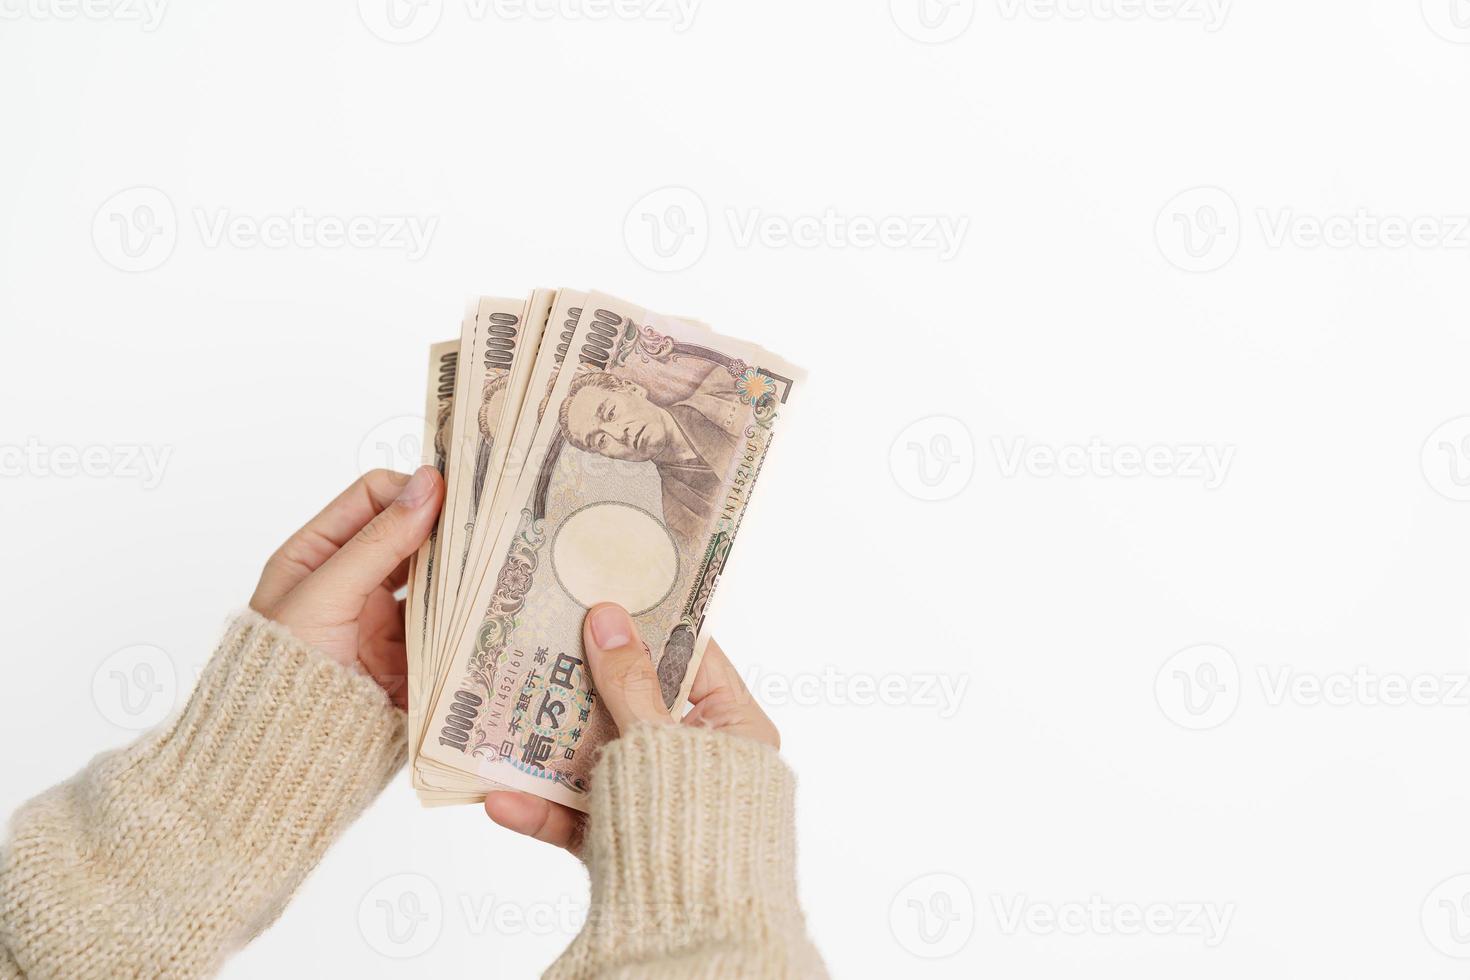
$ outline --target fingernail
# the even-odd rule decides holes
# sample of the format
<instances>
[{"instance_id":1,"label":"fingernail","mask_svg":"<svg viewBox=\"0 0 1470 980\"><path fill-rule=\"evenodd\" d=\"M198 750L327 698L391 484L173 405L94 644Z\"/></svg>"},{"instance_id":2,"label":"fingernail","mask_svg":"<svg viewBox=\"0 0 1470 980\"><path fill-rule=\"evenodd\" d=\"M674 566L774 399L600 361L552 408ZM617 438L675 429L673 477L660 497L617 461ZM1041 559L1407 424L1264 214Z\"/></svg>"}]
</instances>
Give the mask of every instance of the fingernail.
<instances>
[{"instance_id":1,"label":"fingernail","mask_svg":"<svg viewBox=\"0 0 1470 980\"><path fill-rule=\"evenodd\" d=\"M629 615L622 607L615 605L606 605L600 607L591 614L590 625L593 640L598 648L603 651L616 649L630 644L633 628Z\"/></svg>"},{"instance_id":2,"label":"fingernail","mask_svg":"<svg viewBox=\"0 0 1470 980\"><path fill-rule=\"evenodd\" d=\"M397 498L398 502L411 508L416 508L423 504L431 495L434 484L432 467L424 466L415 471L411 478L401 490Z\"/></svg>"}]
</instances>

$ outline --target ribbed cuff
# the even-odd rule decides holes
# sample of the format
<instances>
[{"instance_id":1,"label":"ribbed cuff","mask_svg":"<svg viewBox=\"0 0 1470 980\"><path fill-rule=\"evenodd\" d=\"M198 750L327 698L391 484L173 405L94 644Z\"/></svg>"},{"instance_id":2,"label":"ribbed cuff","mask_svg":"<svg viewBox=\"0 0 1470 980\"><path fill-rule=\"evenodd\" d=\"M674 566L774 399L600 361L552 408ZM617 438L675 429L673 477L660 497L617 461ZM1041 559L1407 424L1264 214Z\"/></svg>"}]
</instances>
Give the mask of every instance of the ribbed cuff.
<instances>
[{"instance_id":1,"label":"ribbed cuff","mask_svg":"<svg viewBox=\"0 0 1470 980\"><path fill-rule=\"evenodd\" d=\"M179 717L125 749L99 756L78 776L28 803L15 817L14 834L0 867L0 938L29 976L194 976L207 974L218 959L269 925L328 845L380 791L405 759L404 718L373 680L359 671L342 667L252 612L235 619Z\"/></svg>"},{"instance_id":2,"label":"ribbed cuff","mask_svg":"<svg viewBox=\"0 0 1470 980\"><path fill-rule=\"evenodd\" d=\"M791 956L804 961L809 950L795 883L794 777L773 749L753 741L684 725L637 728L608 745L592 775L588 823L583 852L591 877L591 905L584 931L547 976L585 976L666 959L692 969L711 950L762 950L778 963ZM813 974L821 967L812 950Z\"/></svg>"}]
</instances>

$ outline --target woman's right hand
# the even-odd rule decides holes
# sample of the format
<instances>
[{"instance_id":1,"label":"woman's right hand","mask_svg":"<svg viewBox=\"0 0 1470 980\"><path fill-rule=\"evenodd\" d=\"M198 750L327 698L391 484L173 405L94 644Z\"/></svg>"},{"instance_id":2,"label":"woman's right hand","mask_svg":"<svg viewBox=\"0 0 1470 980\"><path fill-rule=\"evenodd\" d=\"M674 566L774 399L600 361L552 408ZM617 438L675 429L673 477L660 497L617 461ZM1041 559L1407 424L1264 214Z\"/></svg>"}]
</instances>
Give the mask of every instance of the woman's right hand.
<instances>
[{"instance_id":1,"label":"woman's right hand","mask_svg":"<svg viewBox=\"0 0 1470 980\"><path fill-rule=\"evenodd\" d=\"M386 470L371 471L348 488L270 557L249 606L261 615L289 628L293 635L344 666L357 665L372 677L399 708L407 708L404 602L394 598L395 591L407 582L410 558L430 535L444 495L443 477L432 467L424 466L411 476Z\"/></svg>"},{"instance_id":2,"label":"woman's right hand","mask_svg":"<svg viewBox=\"0 0 1470 980\"><path fill-rule=\"evenodd\" d=\"M780 748L779 732L755 700L722 649L711 639L703 656L690 693L691 710L677 723L663 704L659 681L649 652L627 612L615 603L602 603L589 610L583 623L583 641L598 698L608 711L621 734L634 726L683 724L708 728ZM579 850L586 817L576 810L520 791L496 791L486 796L485 809L490 818L504 827L575 852Z\"/></svg>"}]
</instances>

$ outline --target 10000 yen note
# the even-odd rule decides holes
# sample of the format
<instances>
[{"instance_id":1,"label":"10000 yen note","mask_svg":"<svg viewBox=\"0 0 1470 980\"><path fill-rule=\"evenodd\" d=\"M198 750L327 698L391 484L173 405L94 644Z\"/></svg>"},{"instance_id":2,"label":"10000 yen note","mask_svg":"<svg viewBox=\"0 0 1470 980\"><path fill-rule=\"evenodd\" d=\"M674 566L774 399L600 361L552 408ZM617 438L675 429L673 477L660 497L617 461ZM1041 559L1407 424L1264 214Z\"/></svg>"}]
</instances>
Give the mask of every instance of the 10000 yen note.
<instances>
[{"instance_id":1,"label":"10000 yen note","mask_svg":"<svg viewBox=\"0 0 1470 980\"><path fill-rule=\"evenodd\" d=\"M435 648L444 644L468 566L480 502L491 474L490 463L499 420L507 405L510 377L516 358L520 355L526 299L481 298L472 322L462 336L445 498L441 523L441 589L437 599Z\"/></svg>"},{"instance_id":2,"label":"10000 yen note","mask_svg":"<svg viewBox=\"0 0 1470 980\"><path fill-rule=\"evenodd\" d=\"M494 383L504 391L492 401L487 400L481 410L481 429L489 430L487 475L479 479L479 488L473 499L475 512L466 550L467 556L457 596L450 613L448 637L458 636L453 627L468 618L468 603L481 577L488 547L495 532L493 503L502 484L508 477L507 466L515 429L522 411L524 398L539 356L539 347L556 295L554 290L536 289L527 301L509 372ZM486 437L482 433L480 446L484 446Z\"/></svg>"},{"instance_id":3,"label":"10000 yen note","mask_svg":"<svg viewBox=\"0 0 1470 980\"><path fill-rule=\"evenodd\" d=\"M683 707L703 647L705 614L773 436L801 372L754 345L715 334L701 325L656 314L604 294L588 295L569 347L576 369L562 368L493 546L484 578L472 598L473 627L460 637L433 698L420 756L483 780L494 780L584 810L595 749L615 735L611 720L596 701L580 638L584 610L600 601L617 601L631 612L655 662L665 704L673 711Z\"/></svg>"},{"instance_id":4,"label":"10000 yen note","mask_svg":"<svg viewBox=\"0 0 1470 980\"><path fill-rule=\"evenodd\" d=\"M473 801L487 786L440 767L420 777L415 755L425 716L427 692L432 690L434 675L428 662L434 592L438 585L436 562L438 525L411 561L405 628L411 764L421 799L431 805ZM433 344L430 355L428 395L425 411L423 462L436 468L442 475L448 462L452 406L454 397L460 340Z\"/></svg>"},{"instance_id":5,"label":"10000 yen note","mask_svg":"<svg viewBox=\"0 0 1470 980\"><path fill-rule=\"evenodd\" d=\"M451 792L461 799L466 791L477 790L484 784L465 779L463 775L432 764L420 766L414 752L426 719L427 702L438 681L433 666L438 620L436 612L443 587L446 524L441 520L414 558L407 603L405 631L409 701L410 763L420 798L427 803L449 799ZM460 352L476 325L472 314L464 323L461 339L440 344L431 348L429 391L425 410L424 461L447 476L453 463L453 411L464 383L459 373Z\"/></svg>"},{"instance_id":6,"label":"10000 yen note","mask_svg":"<svg viewBox=\"0 0 1470 980\"><path fill-rule=\"evenodd\" d=\"M558 291L523 398L523 402L504 459L504 469L490 505L490 511L477 560L473 562L472 581L463 591L466 599L456 611L448 636L457 638L463 634L473 613L471 600L485 578L488 554L505 516L553 389L560 367L571 344L586 293L563 289Z\"/></svg>"},{"instance_id":7,"label":"10000 yen note","mask_svg":"<svg viewBox=\"0 0 1470 980\"><path fill-rule=\"evenodd\" d=\"M428 653L431 626L430 617L435 582L435 551L439 531L437 524L411 561L408 592L405 608L405 640L408 662L408 697L410 721L411 753L417 746L412 736L421 731L427 678L420 672ZM447 439L455 387L459 340L432 344L429 362L429 384L423 442L423 463L434 467L443 475L447 457Z\"/></svg>"}]
</instances>

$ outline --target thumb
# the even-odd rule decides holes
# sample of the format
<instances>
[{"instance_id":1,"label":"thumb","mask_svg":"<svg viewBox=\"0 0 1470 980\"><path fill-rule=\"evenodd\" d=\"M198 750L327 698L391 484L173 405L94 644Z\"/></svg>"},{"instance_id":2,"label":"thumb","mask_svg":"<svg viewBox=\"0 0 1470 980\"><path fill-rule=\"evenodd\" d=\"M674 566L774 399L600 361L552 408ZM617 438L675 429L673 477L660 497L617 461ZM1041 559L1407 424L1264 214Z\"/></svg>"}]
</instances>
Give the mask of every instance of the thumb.
<instances>
[{"instance_id":1,"label":"thumb","mask_svg":"<svg viewBox=\"0 0 1470 980\"><path fill-rule=\"evenodd\" d=\"M622 734L637 724L672 724L673 720L663 703L660 686L648 649L639 637L629 614L619 604L603 603L592 608L584 619L583 639L596 692Z\"/></svg>"},{"instance_id":2,"label":"thumb","mask_svg":"<svg viewBox=\"0 0 1470 980\"><path fill-rule=\"evenodd\" d=\"M371 593L385 582L400 565L419 548L431 531L440 506L443 489L442 478L432 466L419 468L404 485L394 500L361 529L299 586L290 597L291 604L335 615L356 616Z\"/></svg>"}]
</instances>

